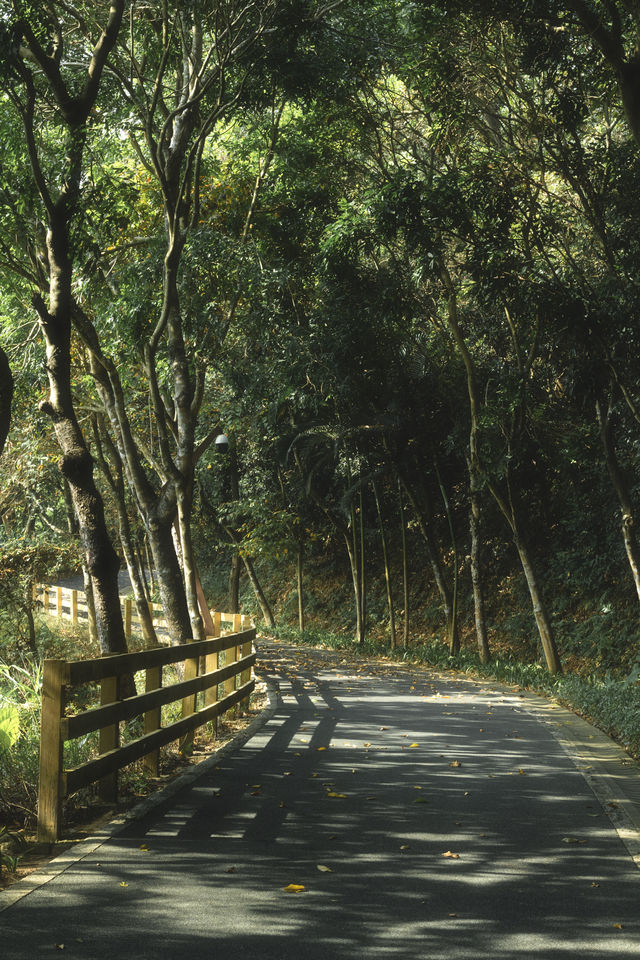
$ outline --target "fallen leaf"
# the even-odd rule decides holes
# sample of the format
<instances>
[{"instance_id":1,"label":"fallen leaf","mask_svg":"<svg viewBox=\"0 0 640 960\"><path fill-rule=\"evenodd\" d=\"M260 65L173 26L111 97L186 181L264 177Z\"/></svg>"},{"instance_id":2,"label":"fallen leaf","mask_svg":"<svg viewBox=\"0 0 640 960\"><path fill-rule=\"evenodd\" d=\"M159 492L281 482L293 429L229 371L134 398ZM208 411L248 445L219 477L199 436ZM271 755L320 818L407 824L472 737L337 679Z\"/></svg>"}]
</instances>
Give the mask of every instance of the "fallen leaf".
<instances>
[{"instance_id":1,"label":"fallen leaf","mask_svg":"<svg viewBox=\"0 0 640 960\"><path fill-rule=\"evenodd\" d=\"M519 775L526 775L526 771L521 768L520 768L518 772L519 772Z\"/></svg>"},{"instance_id":2,"label":"fallen leaf","mask_svg":"<svg viewBox=\"0 0 640 960\"><path fill-rule=\"evenodd\" d=\"M440 855L444 858L459 859L460 857L459 853L454 853L450 851L446 851Z\"/></svg>"},{"instance_id":3,"label":"fallen leaf","mask_svg":"<svg viewBox=\"0 0 640 960\"><path fill-rule=\"evenodd\" d=\"M430 801L426 798L422 797L418 797L414 799L413 803L416 804L422 804L427 803Z\"/></svg>"},{"instance_id":4,"label":"fallen leaf","mask_svg":"<svg viewBox=\"0 0 640 960\"><path fill-rule=\"evenodd\" d=\"M600 887L600 883L598 882L592 882L591 885L591 887L595 888L599 888Z\"/></svg>"},{"instance_id":5,"label":"fallen leaf","mask_svg":"<svg viewBox=\"0 0 640 960\"><path fill-rule=\"evenodd\" d=\"M462 766L462 762L458 760L454 760L448 765L453 768L458 768Z\"/></svg>"},{"instance_id":6,"label":"fallen leaf","mask_svg":"<svg viewBox=\"0 0 640 960\"><path fill-rule=\"evenodd\" d=\"M333 872L331 868L325 865L319 864L317 866L317 870L321 872Z\"/></svg>"},{"instance_id":7,"label":"fallen leaf","mask_svg":"<svg viewBox=\"0 0 640 960\"><path fill-rule=\"evenodd\" d=\"M347 798L347 795L339 793L333 791L329 791L328 793L327 791L327 797L334 798Z\"/></svg>"},{"instance_id":8,"label":"fallen leaf","mask_svg":"<svg viewBox=\"0 0 640 960\"><path fill-rule=\"evenodd\" d=\"M126 882L123 881L118 884L122 887L127 887L130 885Z\"/></svg>"},{"instance_id":9,"label":"fallen leaf","mask_svg":"<svg viewBox=\"0 0 640 960\"><path fill-rule=\"evenodd\" d=\"M63 950L65 948L65 944L61 943L62 944L55 944L55 949L59 950Z\"/></svg>"},{"instance_id":10,"label":"fallen leaf","mask_svg":"<svg viewBox=\"0 0 640 960\"><path fill-rule=\"evenodd\" d=\"M232 867L227 868L225 872L228 874L230 874L235 873L236 869L235 866L230 866Z\"/></svg>"},{"instance_id":11,"label":"fallen leaf","mask_svg":"<svg viewBox=\"0 0 640 960\"><path fill-rule=\"evenodd\" d=\"M571 844L582 843L587 843L586 839L579 838L573 837L563 837L562 840L563 843Z\"/></svg>"},{"instance_id":12,"label":"fallen leaf","mask_svg":"<svg viewBox=\"0 0 640 960\"><path fill-rule=\"evenodd\" d=\"M622 924L618 923L614 923L613 926L615 928L621 930L623 929Z\"/></svg>"},{"instance_id":13,"label":"fallen leaf","mask_svg":"<svg viewBox=\"0 0 640 960\"><path fill-rule=\"evenodd\" d=\"M320 751L325 751L327 748L324 746L320 746L322 747L318 747L317 749L320 753Z\"/></svg>"},{"instance_id":14,"label":"fallen leaf","mask_svg":"<svg viewBox=\"0 0 640 960\"><path fill-rule=\"evenodd\" d=\"M410 848L408 844L403 844L405 845L401 845L400 850L402 851L406 850Z\"/></svg>"},{"instance_id":15,"label":"fallen leaf","mask_svg":"<svg viewBox=\"0 0 640 960\"><path fill-rule=\"evenodd\" d=\"M140 845L139 850L143 852L148 852L149 849L147 845L143 843L143 844Z\"/></svg>"},{"instance_id":16,"label":"fallen leaf","mask_svg":"<svg viewBox=\"0 0 640 960\"><path fill-rule=\"evenodd\" d=\"M283 888L284 892L297 893L301 892L305 890L305 886L303 885L290 883L285 887Z\"/></svg>"}]
</instances>

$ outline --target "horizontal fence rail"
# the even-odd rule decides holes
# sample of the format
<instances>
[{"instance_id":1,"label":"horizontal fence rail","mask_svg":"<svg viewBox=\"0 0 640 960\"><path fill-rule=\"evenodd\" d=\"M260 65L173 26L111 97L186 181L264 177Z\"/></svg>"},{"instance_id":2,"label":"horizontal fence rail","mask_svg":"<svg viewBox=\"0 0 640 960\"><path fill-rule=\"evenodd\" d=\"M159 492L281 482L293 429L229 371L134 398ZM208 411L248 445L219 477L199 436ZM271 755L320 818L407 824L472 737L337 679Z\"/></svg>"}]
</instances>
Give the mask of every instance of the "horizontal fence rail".
<instances>
[{"instance_id":1,"label":"horizontal fence rail","mask_svg":"<svg viewBox=\"0 0 640 960\"><path fill-rule=\"evenodd\" d=\"M45 615L67 620L75 624L87 622L89 617L85 593L81 590L46 584L33 584L33 600ZM142 626L140 617L137 611L136 604L132 597L121 597L121 604L125 634L127 639L135 633L142 633ZM161 631L166 629L166 625L161 604L153 602L148 602L149 611L155 628Z\"/></svg>"},{"instance_id":2,"label":"horizontal fence rail","mask_svg":"<svg viewBox=\"0 0 640 960\"><path fill-rule=\"evenodd\" d=\"M45 843L55 842L59 838L62 821L62 804L65 798L81 788L98 781L101 800L116 801L119 770L142 757L146 773L157 777L159 748L178 740L183 752L189 750L195 729L240 705L247 704L255 685L252 670L255 660L255 627L239 614L212 613L215 635L210 639L172 647L162 646L134 653L110 655L85 661L44 660L38 806L38 840ZM64 743L99 730L99 755L72 769L65 769L63 761ZM72 688L97 683L100 689L100 705L67 716ZM140 717L144 725L144 733L125 744L120 744L120 723ZM144 670L144 692L122 698L120 692L122 678L130 678ZM181 719L161 725L161 707L181 700ZM163 685L163 666L184 664L180 681ZM222 622L229 624L231 632L222 632Z\"/></svg>"}]
</instances>

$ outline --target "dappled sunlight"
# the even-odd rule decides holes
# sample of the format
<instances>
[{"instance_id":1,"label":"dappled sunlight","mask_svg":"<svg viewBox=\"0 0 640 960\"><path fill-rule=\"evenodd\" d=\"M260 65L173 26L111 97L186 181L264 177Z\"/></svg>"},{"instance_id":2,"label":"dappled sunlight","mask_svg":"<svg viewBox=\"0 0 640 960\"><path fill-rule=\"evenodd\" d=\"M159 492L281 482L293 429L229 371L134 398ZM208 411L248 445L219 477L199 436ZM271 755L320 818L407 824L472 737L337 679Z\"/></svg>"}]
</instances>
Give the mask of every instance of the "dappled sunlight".
<instances>
[{"instance_id":1,"label":"dappled sunlight","mask_svg":"<svg viewBox=\"0 0 640 960\"><path fill-rule=\"evenodd\" d=\"M464 960L523 957L584 958L637 955L640 944L640 878L611 825L577 769L568 761L547 728L522 709L517 696L487 696L475 684L396 666L346 667L337 655L297 650L294 657L280 645L264 651L264 670L280 684L281 700L271 719L238 753L224 758L176 798L134 823L54 884L10 913L16 936L22 924L39 925L38 912L55 908L60 938L94 941L84 959L128 956L212 958L284 960L304 950L305 960L351 960L355 957L422 957ZM149 951L138 953L140 937Z\"/></svg>"}]
</instances>

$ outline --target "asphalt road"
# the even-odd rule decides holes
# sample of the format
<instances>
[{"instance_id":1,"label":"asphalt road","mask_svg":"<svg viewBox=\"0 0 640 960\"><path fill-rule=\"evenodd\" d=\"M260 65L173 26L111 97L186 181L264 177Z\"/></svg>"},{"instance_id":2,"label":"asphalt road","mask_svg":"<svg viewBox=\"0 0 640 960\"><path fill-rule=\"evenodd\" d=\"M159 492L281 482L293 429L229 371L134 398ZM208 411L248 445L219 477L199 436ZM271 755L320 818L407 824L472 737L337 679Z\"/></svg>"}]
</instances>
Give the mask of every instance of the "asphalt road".
<instances>
[{"instance_id":1,"label":"asphalt road","mask_svg":"<svg viewBox=\"0 0 640 960\"><path fill-rule=\"evenodd\" d=\"M269 643L261 648L262 670L279 686L280 696L270 719L242 747L205 767L197 780L68 865L63 872L0 912L0 944L5 960L31 960L64 955L88 960L190 958L197 960L339 960L402 958L437 960L615 958L640 955L640 856L637 864L640 778L612 743L567 712L521 692L405 666L347 661L339 654Z\"/></svg>"}]
</instances>

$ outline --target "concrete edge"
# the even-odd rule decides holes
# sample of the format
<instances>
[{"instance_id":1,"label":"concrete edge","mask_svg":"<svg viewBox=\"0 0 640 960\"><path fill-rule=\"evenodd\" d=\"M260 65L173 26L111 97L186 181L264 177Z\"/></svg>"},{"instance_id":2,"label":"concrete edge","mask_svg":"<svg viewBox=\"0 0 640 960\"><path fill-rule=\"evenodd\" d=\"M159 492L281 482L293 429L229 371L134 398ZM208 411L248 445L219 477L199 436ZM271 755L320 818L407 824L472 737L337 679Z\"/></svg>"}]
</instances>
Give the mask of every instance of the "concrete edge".
<instances>
[{"instance_id":1,"label":"concrete edge","mask_svg":"<svg viewBox=\"0 0 640 960\"><path fill-rule=\"evenodd\" d=\"M74 864L93 853L104 843L119 833L132 822L141 819L208 772L222 759L238 750L260 730L275 714L278 704L278 690L276 684L268 678L262 678L266 685L267 705L248 726L222 747L130 809L95 831L92 836L76 843L70 848L0 893L0 914L31 893L61 874Z\"/></svg>"}]
</instances>

